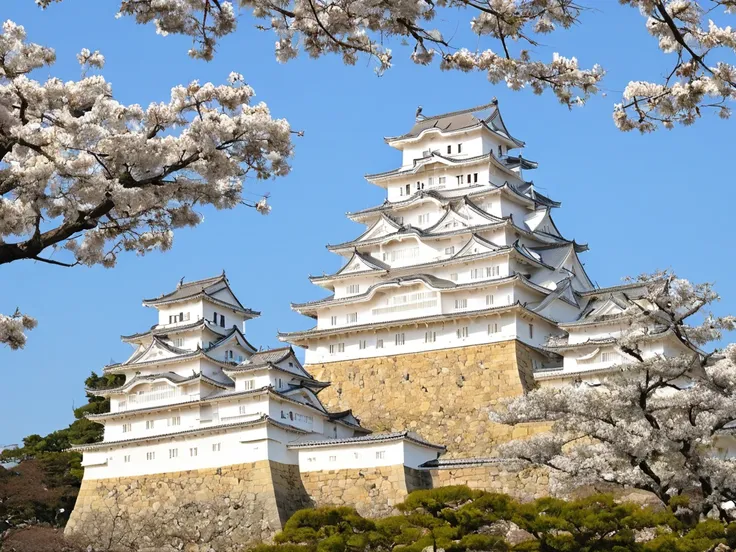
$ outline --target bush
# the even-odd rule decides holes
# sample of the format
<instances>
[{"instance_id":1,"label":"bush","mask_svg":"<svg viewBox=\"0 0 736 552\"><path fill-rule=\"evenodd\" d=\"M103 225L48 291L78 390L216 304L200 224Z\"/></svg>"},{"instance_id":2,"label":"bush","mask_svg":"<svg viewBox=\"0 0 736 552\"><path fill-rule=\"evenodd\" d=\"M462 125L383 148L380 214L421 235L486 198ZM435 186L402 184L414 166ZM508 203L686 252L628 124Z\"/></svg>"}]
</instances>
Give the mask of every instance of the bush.
<instances>
[{"instance_id":1,"label":"bush","mask_svg":"<svg viewBox=\"0 0 736 552\"><path fill-rule=\"evenodd\" d=\"M706 552L719 545L736 546L736 522L728 525L716 520L699 521L688 515L687 498L679 497L670 508L657 510L635 504L617 502L612 495L601 494L568 501L552 498L544 498L531 503L522 504L505 495L471 490L464 485L412 492L397 509L401 514L377 520L365 519L352 508L323 508L300 510L288 521L282 532L276 535L274 545L257 547L255 552L421 552L425 550L451 552L481 551L558 552ZM507 538L512 532L525 538Z\"/></svg>"}]
</instances>

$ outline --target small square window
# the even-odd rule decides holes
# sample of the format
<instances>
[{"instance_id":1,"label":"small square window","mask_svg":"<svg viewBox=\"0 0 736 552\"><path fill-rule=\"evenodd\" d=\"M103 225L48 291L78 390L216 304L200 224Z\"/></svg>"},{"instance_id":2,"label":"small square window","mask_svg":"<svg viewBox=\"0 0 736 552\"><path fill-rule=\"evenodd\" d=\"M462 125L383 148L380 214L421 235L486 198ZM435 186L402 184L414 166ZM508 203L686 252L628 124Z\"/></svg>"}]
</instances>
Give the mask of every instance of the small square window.
<instances>
[{"instance_id":1,"label":"small square window","mask_svg":"<svg viewBox=\"0 0 736 552\"><path fill-rule=\"evenodd\" d=\"M376 451L376 459L385 459L385 451Z\"/></svg>"}]
</instances>

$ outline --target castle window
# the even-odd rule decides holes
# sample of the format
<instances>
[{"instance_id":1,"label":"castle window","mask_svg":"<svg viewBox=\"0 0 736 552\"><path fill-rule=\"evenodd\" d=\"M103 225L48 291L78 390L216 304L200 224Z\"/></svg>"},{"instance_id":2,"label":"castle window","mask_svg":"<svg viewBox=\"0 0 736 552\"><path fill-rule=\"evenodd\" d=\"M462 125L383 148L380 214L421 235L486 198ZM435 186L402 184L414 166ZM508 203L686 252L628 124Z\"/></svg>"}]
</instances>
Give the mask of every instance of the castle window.
<instances>
[{"instance_id":1,"label":"castle window","mask_svg":"<svg viewBox=\"0 0 736 552\"><path fill-rule=\"evenodd\" d=\"M124 423L122 426L122 431L123 433L127 433L132 431L132 424L130 423Z\"/></svg>"},{"instance_id":2,"label":"castle window","mask_svg":"<svg viewBox=\"0 0 736 552\"><path fill-rule=\"evenodd\" d=\"M366 349L366 344L367 344L366 340L360 340L359 343L359 349L363 350Z\"/></svg>"},{"instance_id":3,"label":"castle window","mask_svg":"<svg viewBox=\"0 0 736 552\"><path fill-rule=\"evenodd\" d=\"M428 213L426 214L422 214L418 215L418 224L425 224L429 223L430 218L430 214Z\"/></svg>"},{"instance_id":4,"label":"castle window","mask_svg":"<svg viewBox=\"0 0 736 552\"><path fill-rule=\"evenodd\" d=\"M179 314L179 322L183 322L184 320L184 314L185 313L181 312Z\"/></svg>"},{"instance_id":5,"label":"castle window","mask_svg":"<svg viewBox=\"0 0 736 552\"><path fill-rule=\"evenodd\" d=\"M146 455L146 459L149 461L155 460L155 452L147 452Z\"/></svg>"},{"instance_id":6,"label":"castle window","mask_svg":"<svg viewBox=\"0 0 736 552\"><path fill-rule=\"evenodd\" d=\"M534 337L534 329L533 324L529 324L529 337L530 339Z\"/></svg>"},{"instance_id":7,"label":"castle window","mask_svg":"<svg viewBox=\"0 0 736 552\"><path fill-rule=\"evenodd\" d=\"M473 182L476 183L478 182L478 173L474 173L473 176Z\"/></svg>"},{"instance_id":8,"label":"castle window","mask_svg":"<svg viewBox=\"0 0 736 552\"><path fill-rule=\"evenodd\" d=\"M471 174L468 174L467 177L467 184L470 184L471 182Z\"/></svg>"},{"instance_id":9,"label":"castle window","mask_svg":"<svg viewBox=\"0 0 736 552\"><path fill-rule=\"evenodd\" d=\"M438 184L443 185L441 184L446 184L446 178L445 176L442 176L438 177Z\"/></svg>"},{"instance_id":10,"label":"castle window","mask_svg":"<svg viewBox=\"0 0 736 552\"><path fill-rule=\"evenodd\" d=\"M213 312L213 321L214 325L218 325L218 318L219 316L217 312Z\"/></svg>"},{"instance_id":11,"label":"castle window","mask_svg":"<svg viewBox=\"0 0 736 552\"><path fill-rule=\"evenodd\" d=\"M244 390L248 391L254 389L255 380L253 379L246 379L248 380L244 380Z\"/></svg>"},{"instance_id":12,"label":"castle window","mask_svg":"<svg viewBox=\"0 0 736 552\"><path fill-rule=\"evenodd\" d=\"M353 313L348 313L346 316L346 323L350 324L352 323L356 323L357 321L357 312Z\"/></svg>"},{"instance_id":13,"label":"castle window","mask_svg":"<svg viewBox=\"0 0 736 552\"><path fill-rule=\"evenodd\" d=\"M426 332L425 333L425 343L432 343L436 341L436 332L430 331Z\"/></svg>"},{"instance_id":14,"label":"castle window","mask_svg":"<svg viewBox=\"0 0 736 552\"><path fill-rule=\"evenodd\" d=\"M221 450L221 443L217 442L219 443L213 443L212 446L212 452L220 452Z\"/></svg>"},{"instance_id":15,"label":"castle window","mask_svg":"<svg viewBox=\"0 0 736 552\"><path fill-rule=\"evenodd\" d=\"M458 154L462 153L462 145L461 143L457 145L457 152Z\"/></svg>"},{"instance_id":16,"label":"castle window","mask_svg":"<svg viewBox=\"0 0 736 552\"><path fill-rule=\"evenodd\" d=\"M445 247L445 254L450 255L454 254L455 250L455 246Z\"/></svg>"},{"instance_id":17,"label":"castle window","mask_svg":"<svg viewBox=\"0 0 736 552\"><path fill-rule=\"evenodd\" d=\"M457 338L459 339L463 339L467 338L469 334L469 330L467 326L463 326L465 327L458 328L456 334L457 332Z\"/></svg>"},{"instance_id":18,"label":"castle window","mask_svg":"<svg viewBox=\"0 0 736 552\"><path fill-rule=\"evenodd\" d=\"M225 327L225 317L224 315L220 315L220 325L221 327Z\"/></svg>"},{"instance_id":19,"label":"castle window","mask_svg":"<svg viewBox=\"0 0 736 552\"><path fill-rule=\"evenodd\" d=\"M168 426L178 426L181 424L181 420L180 416L175 416L168 419Z\"/></svg>"},{"instance_id":20,"label":"castle window","mask_svg":"<svg viewBox=\"0 0 736 552\"><path fill-rule=\"evenodd\" d=\"M124 463L129 463L131 459L131 456L129 455L124 455L123 459Z\"/></svg>"},{"instance_id":21,"label":"castle window","mask_svg":"<svg viewBox=\"0 0 736 552\"><path fill-rule=\"evenodd\" d=\"M376 451L376 459L385 459L385 451Z\"/></svg>"},{"instance_id":22,"label":"castle window","mask_svg":"<svg viewBox=\"0 0 736 552\"><path fill-rule=\"evenodd\" d=\"M334 344L330 344L329 347L329 354L334 354L336 350L336 349Z\"/></svg>"},{"instance_id":23,"label":"castle window","mask_svg":"<svg viewBox=\"0 0 736 552\"><path fill-rule=\"evenodd\" d=\"M146 428L147 430L155 428L154 427L154 420L146 420Z\"/></svg>"},{"instance_id":24,"label":"castle window","mask_svg":"<svg viewBox=\"0 0 736 552\"><path fill-rule=\"evenodd\" d=\"M489 266L491 267L486 267L486 277L495 277L500 275L500 266Z\"/></svg>"},{"instance_id":25,"label":"castle window","mask_svg":"<svg viewBox=\"0 0 736 552\"><path fill-rule=\"evenodd\" d=\"M239 405L239 413L240 415L244 415L247 413L247 409L246 405Z\"/></svg>"},{"instance_id":26,"label":"castle window","mask_svg":"<svg viewBox=\"0 0 736 552\"><path fill-rule=\"evenodd\" d=\"M197 457L198 455L198 449L197 447L193 447L189 449L190 455L190 457Z\"/></svg>"},{"instance_id":27,"label":"castle window","mask_svg":"<svg viewBox=\"0 0 736 552\"><path fill-rule=\"evenodd\" d=\"M604 352L600 354L601 360L601 362L605 362L604 363L617 361L620 359L620 355L614 352Z\"/></svg>"},{"instance_id":28,"label":"castle window","mask_svg":"<svg viewBox=\"0 0 736 552\"><path fill-rule=\"evenodd\" d=\"M360 289L360 288L359 284L352 284L347 287L347 293L350 294L355 294L359 293Z\"/></svg>"},{"instance_id":29,"label":"castle window","mask_svg":"<svg viewBox=\"0 0 736 552\"><path fill-rule=\"evenodd\" d=\"M169 449L169 457L170 459L177 458L178 456L178 449L176 448L172 448L174 449Z\"/></svg>"},{"instance_id":30,"label":"castle window","mask_svg":"<svg viewBox=\"0 0 736 552\"><path fill-rule=\"evenodd\" d=\"M405 343L405 334L403 333L399 333L395 334L395 345L398 346L403 346Z\"/></svg>"},{"instance_id":31,"label":"castle window","mask_svg":"<svg viewBox=\"0 0 736 552\"><path fill-rule=\"evenodd\" d=\"M498 157L502 157L503 153L503 147L504 146L500 145L498 147Z\"/></svg>"},{"instance_id":32,"label":"castle window","mask_svg":"<svg viewBox=\"0 0 736 552\"><path fill-rule=\"evenodd\" d=\"M464 177L463 175L459 175L455 178L457 178L457 183L458 185L462 185L464 182Z\"/></svg>"},{"instance_id":33,"label":"castle window","mask_svg":"<svg viewBox=\"0 0 736 552\"><path fill-rule=\"evenodd\" d=\"M499 330L498 323L492 323L488 324L488 333L489 335L494 334L499 332Z\"/></svg>"},{"instance_id":34,"label":"castle window","mask_svg":"<svg viewBox=\"0 0 736 552\"><path fill-rule=\"evenodd\" d=\"M406 184L405 187L405 192L407 196L410 195L410 184Z\"/></svg>"},{"instance_id":35,"label":"castle window","mask_svg":"<svg viewBox=\"0 0 736 552\"><path fill-rule=\"evenodd\" d=\"M225 359L228 360L232 360L234 355L232 350L226 350L225 353Z\"/></svg>"},{"instance_id":36,"label":"castle window","mask_svg":"<svg viewBox=\"0 0 736 552\"><path fill-rule=\"evenodd\" d=\"M473 268L475 269L471 269L470 274L471 279L478 279L482 278L482 269L478 268Z\"/></svg>"},{"instance_id":37,"label":"castle window","mask_svg":"<svg viewBox=\"0 0 736 552\"><path fill-rule=\"evenodd\" d=\"M486 305L488 306L492 306L494 303L494 298L493 294L488 294L490 295L486 295L485 300L486 298Z\"/></svg>"},{"instance_id":38,"label":"castle window","mask_svg":"<svg viewBox=\"0 0 736 552\"><path fill-rule=\"evenodd\" d=\"M333 326L337 325L337 316L331 316L331 325Z\"/></svg>"},{"instance_id":39,"label":"castle window","mask_svg":"<svg viewBox=\"0 0 736 552\"><path fill-rule=\"evenodd\" d=\"M403 186L400 186L399 189L400 196L403 196L404 195L403 190L404 190Z\"/></svg>"},{"instance_id":40,"label":"castle window","mask_svg":"<svg viewBox=\"0 0 736 552\"><path fill-rule=\"evenodd\" d=\"M457 273L454 273L450 274L450 279L453 281L457 281L458 279L458 275Z\"/></svg>"},{"instance_id":41,"label":"castle window","mask_svg":"<svg viewBox=\"0 0 736 552\"><path fill-rule=\"evenodd\" d=\"M377 349L382 349L384 345L384 343L383 339L377 339L376 346Z\"/></svg>"},{"instance_id":42,"label":"castle window","mask_svg":"<svg viewBox=\"0 0 736 552\"><path fill-rule=\"evenodd\" d=\"M453 146L449 145L447 147L447 154L450 155L452 151L452 147Z\"/></svg>"},{"instance_id":43,"label":"castle window","mask_svg":"<svg viewBox=\"0 0 736 552\"><path fill-rule=\"evenodd\" d=\"M463 299L456 299L455 302L455 309L463 309L467 308L467 298Z\"/></svg>"},{"instance_id":44,"label":"castle window","mask_svg":"<svg viewBox=\"0 0 736 552\"><path fill-rule=\"evenodd\" d=\"M332 462L336 462L337 459L335 455L331 455L333 456L329 456L329 461Z\"/></svg>"},{"instance_id":45,"label":"castle window","mask_svg":"<svg viewBox=\"0 0 736 552\"><path fill-rule=\"evenodd\" d=\"M177 338L173 340L173 343L176 348L177 347L181 348L184 344L184 342L183 338Z\"/></svg>"},{"instance_id":46,"label":"castle window","mask_svg":"<svg viewBox=\"0 0 736 552\"><path fill-rule=\"evenodd\" d=\"M345 349L345 344L343 343L338 343L338 352L340 353L344 353Z\"/></svg>"}]
</instances>

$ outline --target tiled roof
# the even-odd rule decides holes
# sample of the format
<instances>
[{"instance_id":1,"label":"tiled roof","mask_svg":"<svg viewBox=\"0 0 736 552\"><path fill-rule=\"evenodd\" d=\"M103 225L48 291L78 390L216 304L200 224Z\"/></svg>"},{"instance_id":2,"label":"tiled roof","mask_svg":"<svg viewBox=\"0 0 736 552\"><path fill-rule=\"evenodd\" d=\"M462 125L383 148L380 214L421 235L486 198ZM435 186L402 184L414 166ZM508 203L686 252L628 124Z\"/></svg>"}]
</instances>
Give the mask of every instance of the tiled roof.
<instances>
[{"instance_id":1,"label":"tiled roof","mask_svg":"<svg viewBox=\"0 0 736 552\"><path fill-rule=\"evenodd\" d=\"M363 177L370 181L383 179L398 175L404 175L413 174L417 172L426 164L431 161L440 159L453 165L465 165L475 163L487 159L493 158L493 153L488 153L471 157L466 157L458 158L445 156L433 150L423 157L414 160L411 168L404 168L402 167L379 173L367 174Z\"/></svg>"},{"instance_id":2,"label":"tiled roof","mask_svg":"<svg viewBox=\"0 0 736 552\"><path fill-rule=\"evenodd\" d=\"M550 207L559 207L561 203L552 200L536 191L531 182L515 186L507 182L503 185L486 184L442 191L436 190L420 190L405 200L394 202L386 200L383 204L347 214L349 218L358 218L364 215L385 211L391 211L395 209L408 206L425 198L431 198L443 203L460 201L466 197L470 198L481 197L492 192L499 192L506 190L519 197L537 204ZM464 195L451 195L461 190Z\"/></svg>"},{"instance_id":3,"label":"tiled roof","mask_svg":"<svg viewBox=\"0 0 736 552\"><path fill-rule=\"evenodd\" d=\"M443 459L439 458L428 461L421 465L420 468L441 469L451 469L455 468L502 464L505 465L517 465L521 460L511 458L489 457L470 457L468 458L455 458Z\"/></svg>"},{"instance_id":4,"label":"tiled roof","mask_svg":"<svg viewBox=\"0 0 736 552\"><path fill-rule=\"evenodd\" d=\"M212 324L207 319L201 319L190 323L159 328L157 324L152 326L148 331L127 335L121 336L121 340L125 342L132 341L139 338L150 336L165 336L200 328L206 328L221 335L228 330Z\"/></svg>"},{"instance_id":5,"label":"tiled roof","mask_svg":"<svg viewBox=\"0 0 736 552\"><path fill-rule=\"evenodd\" d=\"M378 443L402 440L406 440L419 445L443 451L447 448L444 446L431 443L425 440L415 433L408 431L378 434L374 434L363 436L338 439L310 440L305 440L287 445L288 449L298 449L337 446L356 444L367 444Z\"/></svg>"},{"instance_id":6,"label":"tiled roof","mask_svg":"<svg viewBox=\"0 0 736 552\"><path fill-rule=\"evenodd\" d=\"M143 304L147 306L153 306L178 302L203 297L216 304L235 310L251 317L256 317L261 314L245 307L235 298L236 304L232 304L213 297L213 294L224 289L229 289L228 281L224 273L220 276L189 282L182 282L174 291L163 294L155 298L147 299L143 299Z\"/></svg>"},{"instance_id":7,"label":"tiled roof","mask_svg":"<svg viewBox=\"0 0 736 552\"><path fill-rule=\"evenodd\" d=\"M419 273L383 281L372 285L363 293L334 299L334 294L325 298L303 303L292 303L291 308L298 311L302 309L306 310L311 307L331 306L356 302L370 297L375 290L384 287L403 284L414 281L421 281L436 289L455 290L473 289L490 285L495 285L512 281L517 279L532 288L545 294L550 294L551 290L532 282L521 274L516 273L511 275L493 279L484 279L460 284L425 273ZM475 256L460 257L463 262L473 260ZM518 250L515 248L505 248L503 252ZM545 264L523 255L543 266Z\"/></svg>"},{"instance_id":8,"label":"tiled roof","mask_svg":"<svg viewBox=\"0 0 736 552\"><path fill-rule=\"evenodd\" d=\"M482 125L494 132L513 142L518 146L523 146L524 143L512 137L506 128L498 109L498 103L495 99L489 103L462 110L431 116L418 115L416 122L410 131L400 136L385 138L388 143L401 140L416 138L425 132L435 129L447 133L477 127Z\"/></svg>"}]
</instances>

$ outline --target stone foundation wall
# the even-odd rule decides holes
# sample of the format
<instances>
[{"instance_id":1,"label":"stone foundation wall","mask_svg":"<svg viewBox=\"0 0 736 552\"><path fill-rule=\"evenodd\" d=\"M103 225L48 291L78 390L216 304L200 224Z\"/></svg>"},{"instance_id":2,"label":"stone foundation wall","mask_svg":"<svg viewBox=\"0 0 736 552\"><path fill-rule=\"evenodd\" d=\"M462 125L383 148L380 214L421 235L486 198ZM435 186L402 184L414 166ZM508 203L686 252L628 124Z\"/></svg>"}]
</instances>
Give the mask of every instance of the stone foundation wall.
<instances>
[{"instance_id":1,"label":"stone foundation wall","mask_svg":"<svg viewBox=\"0 0 736 552\"><path fill-rule=\"evenodd\" d=\"M533 385L531 350L516 340L500 343L339 362L307 365L307 369L319 380L334 382L319 395L329 410L342 410L350 408L365 426L377 432L408 429L416 431L425 439L448 447L447 457L488 457L498 443L514 438L524 437L539 430L534 426L512 428L492 423L488 417L489 412L501 399L520 395Z\"/></svg>"},{"instance_id":2,"label":"stone foundation wall","mask_svg":"<svg viewBox=\"0 0 736 552\"><path fill-rule=\"evenodd\" d=\"M66 535L83 543L114 543L122 547L131 542L148 544L151 550L160 550L167 546L187 546L186 551L207 550L244 550L254 543L270 539L296 510L312 505L302 485L297 467L266 461L224 467L126 478L84 480L73 512L65 530Z\"/></svg>"},{"instance_id":3,"label":"stone foundation wall","mask_svg":"<svg viewBox=\"0 0 736 552\"><path fill-rule=\"evenodd\" d=\"M465 485L473 489L507 494L518 500L525 502L550 495L548 471L541 469L530 468L519 471L512 471L500 463L480 463L429 469L429 474L432 488L454 485Z\"/></svg>"},{"instance_id":4,"label":"stone foundation wall","mask_svg":"<svg viewBox=\"0 0 736 552\"><path fill-rule=\"evenodd\" d=\"M402 465L397 465L370 469L328 470L301 473L301 477L306 491L314 504L321 506L352 506L362 515L368 517L383 517L396 513L395 505L403 501L411 491L431 487L431 478L426 471L407 468Z\"/></svg>"}]
</instances>

